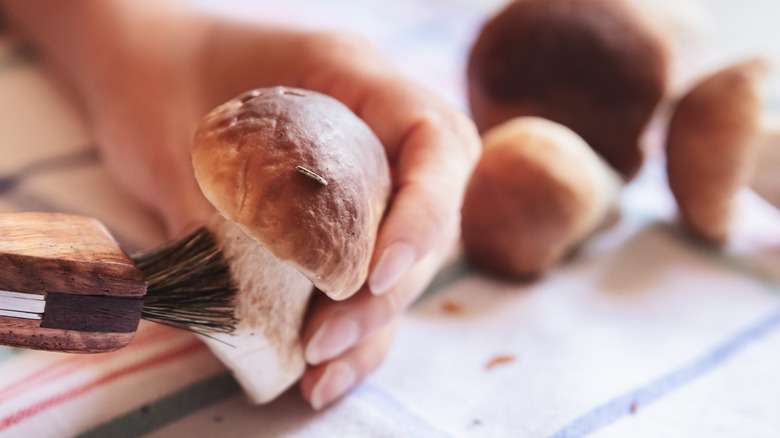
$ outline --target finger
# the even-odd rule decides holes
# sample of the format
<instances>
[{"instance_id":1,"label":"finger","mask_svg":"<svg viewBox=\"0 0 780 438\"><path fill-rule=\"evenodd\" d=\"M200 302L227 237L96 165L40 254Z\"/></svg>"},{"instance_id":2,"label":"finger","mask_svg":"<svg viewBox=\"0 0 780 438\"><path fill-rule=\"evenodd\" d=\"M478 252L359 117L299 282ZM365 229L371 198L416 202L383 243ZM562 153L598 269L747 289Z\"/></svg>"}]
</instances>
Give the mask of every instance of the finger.
<instances>
[{"instance_id":1,"label":"finger","mask_svg":"<svg viewBox=\"0 0 780 438\"><path fill-rule=\"evenodd\" d=\"M397 190L394 195L389 211L380 228L368 280L370 290L375 294L385 293L403 277L406 272L432 249L436 242L441 241L450 221L458 220L464 189L476 160L479 141L470 124L459 119L457 115L440 110L438 114L421 116L399 152L396 171Z\"/></svg>"},{"instance_id":2,"label":"finger","mask_svg":"<svg viewBox=\"0 0 780 438\"><path fill-rule=\"evenodd\" d=\"M315 410L321 409L339 398L345 394L372 372L382 363L390 347L397 325L397 320L393 323L388 325L365 342L348 351L337 359L324 364L307 369L300 381L300 387L303 394Z\"/></svg>"},{"instance_id":3,"label":"finger","mask_svg":"<svg viewBox=\"0 0 780 438\"><path fill-rule=\"evenodd\" d=\"M431 253L417 264L401 282L385 294L378 296L371 294L365 287L348 299L341 301L330 300L323 294L317 294L312 301L302 334L302 340L306 360L309 364L316 365L334 359L356 345L364 342L391 322L415 300L430 281L434 274L449 255L457 232L457 227L452 227L447 238Z\"/></svg>"}]
</instances>

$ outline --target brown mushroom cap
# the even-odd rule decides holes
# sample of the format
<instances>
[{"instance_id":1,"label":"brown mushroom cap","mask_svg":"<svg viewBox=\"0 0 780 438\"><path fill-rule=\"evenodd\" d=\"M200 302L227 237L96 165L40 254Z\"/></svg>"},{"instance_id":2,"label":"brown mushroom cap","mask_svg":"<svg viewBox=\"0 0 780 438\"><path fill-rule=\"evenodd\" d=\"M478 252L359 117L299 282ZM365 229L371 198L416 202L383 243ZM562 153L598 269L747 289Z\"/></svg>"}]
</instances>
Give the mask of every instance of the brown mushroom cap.
<instances>
[{"instance_id":1,"label":"brown mushroom cap","mask_svg":"<svg viewBox=\"0 0 780 438\"><path fill-rule=\"evenodd\" d=\"M631 5L621 0L515 0L485 25L471 51L468 66L469 99L472 115L481 132L511 118L528 115L543 117L562 124L577 132L589 145L626 178L634 177L643 160L639 138L666 89L669 54L665 44Z\"/></svg>"},{"instance_id":2,"label":"brown mushroom cap","mask_svg":"<svg viewBox=\"0 0 780 438\"><path fill-rule=\"evenodd\" d=\"M606 219L620 188L620 177L575 133L562 125L537 117L522 117L508 121L489 130L483 137L484 151L468 185L462 209L462 235L465 253L472 262L486 270L503 276L520 277L536 275L552 266L568 253Z\"/></svg>"},{"instance_id":3,"label":"brown mushroom cap","mask_svg":"<svg viewBox=\"0 0 780 438\"><path fill-rule=\"evenodd\" d=\"M669 124L666 149L669 186L678 204L683 222L698 236L713 243L720 243L726 239L732 215L734 197L738 191L748 183L754 167L757 150L756 136L761 114L760 86L768 68L763 60L751 60L734 65L714 73L699 82L678 101Z\"/></svg>"},{"instance_id":4,"label":"brown mushroom cap","mask_svg":"<svg viewBox=\"0 0 780 438\"><path fill-rule=\"evenodd\" d=\"M216 108L204 118L197 132L192 156L195 173L203 193L220 213L237 224L274 256L295 266L317 287L333 298L341 300L356 292L365 281L379 225L389 196L390 182L388 165L382 145L367 125L339 101L322 94L295 88L275 87L249 91Z\"/></svg>"}]
</instances>

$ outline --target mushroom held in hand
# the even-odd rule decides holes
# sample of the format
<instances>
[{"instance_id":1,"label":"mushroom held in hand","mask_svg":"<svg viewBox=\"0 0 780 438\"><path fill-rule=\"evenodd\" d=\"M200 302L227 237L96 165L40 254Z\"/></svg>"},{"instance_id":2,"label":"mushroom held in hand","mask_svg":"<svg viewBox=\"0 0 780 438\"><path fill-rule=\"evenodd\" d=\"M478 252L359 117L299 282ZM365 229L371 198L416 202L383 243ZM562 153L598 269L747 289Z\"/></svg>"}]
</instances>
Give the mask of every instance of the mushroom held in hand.
<instances>
[{"instance_id":1,"label":"mushroom held in hand","mask_svg":"<svg viewBox=\"0 0 780 438\"><path fill-rule=\"evenodd\" d=\"M365 281L380 221L387 203L390 189L389 171L383 147L368 126L339 101L318 93L294 88L277 87L250 91L216 108L204 118L197 132L192 156L195 173L203 193L220 213L210 225L231 264L231 271L238 287L236 315L238 319L236 331L230 336L217 335L205 341L231 370L252 400L259 403L272 399L299 378L305 367L299 333L309 296L315 286L334 299L344 299L357 291Z\"/></svg>"},{"instance_id":2,"label":"mushroom held in hand","mask_svg":"<svg viewBox=\"0 0 780 438\"><path fill-rule=\"evenodd\" d=\"M680 99L675 108L669 126L666 150L669 185L677 201L683 221L695 234L712 243L722 243L727 237L733 211L734 198L737 192L751 180L759 150L758 136L761 116L760 85L768 67L760 59L737 64L716 72L702 80Z\"/></svg>"},{"instance_id":3,"label":"mushroom held in hand","mask_svg":"<svg viewBox=\"0 0 780 438\"><path fill-rule=\"evenodd\" d=\"M510 120L486 132L483 139L484 151L466 191L462 213L462 234L465 252L469 259L484 269L505 276L518 277L539 274L560 260L585 238L612 217L609 213L614 205L621 187L620 177L575 133L562 125L537 117L523 117Z\"/></svg>"},{"instance_id":4,"label":"mushroom held in hand","mask_svg":"<svg viewBox=\"0 0 780 438\"><path fill-rule=\"evenodd\" d=\"M485 25L472 49L468 65L469 96L471 111L478 128L482 132L509 119L520 116L538 116L563 124L576 132L599 154L626 178L634 177L643 160L639 138L666 90L669 55L665 44L630 4L621 0L516 0Z\"/></svg>"}]
</instances>

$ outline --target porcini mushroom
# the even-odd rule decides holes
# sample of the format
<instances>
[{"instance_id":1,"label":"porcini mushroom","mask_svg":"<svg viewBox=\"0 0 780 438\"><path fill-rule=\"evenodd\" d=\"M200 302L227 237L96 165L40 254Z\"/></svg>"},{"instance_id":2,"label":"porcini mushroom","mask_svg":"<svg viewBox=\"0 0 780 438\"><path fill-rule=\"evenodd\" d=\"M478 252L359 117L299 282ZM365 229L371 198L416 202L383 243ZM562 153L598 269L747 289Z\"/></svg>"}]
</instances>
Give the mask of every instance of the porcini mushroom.
<instances>
[{"instance_id":1,"label":"porcini mushroom","mask_svg":"<svg viewBox=\"0 0 780 438\"><path fill-rule=\"evenodd\" d=\"M573 131L557 123L537 117L519 117L503 123L487 131L483 137L484 151L468 185L462 209L462 235L465 253L472 262L488 271L507 277L529 277L542 273L559 261L589 235L616 217L616 200L622 185L621 177L607 164Z\"/></svg>"},{"instance_id":2,"label":"porcini mushroom","mask_svg":"<svg viewBox=\"0 0 780 438\"><path fill-rule=\"evenodd\" d=\"M271 400L299 378L305 367L299 332L309 297L315 287L335 299L344 299L356 292L365 281L378 229L390 192L389 168L382 145L367 125L337 100L316 92L293 88L276 87L249 91L216 108L204 118L197 132L192 157L196 177L204 194L219 212L209 227L215 234L230 265L238 289L236 313L238 321L235 333L204 338L214 353L229 367L252 401L259 403Z\"/></svg>"},{"instance_id":3,"label":"porcini mushroom","mask_svg":"<svg viewBox=\"0 0 780 438\"><path fill-rule=\"evenodd\" d=\"M669 52L665 43L632 5L622 0L517 0L512 2L484 26L471 51L468 63L468 88L470 108L474 119L481 132L512 118L520 116L538 116L563 124L576 132L599 154L628 180L634 176L642 164L643 154L639 144L640 136L666 90Z\"/></svg>"},{"instance_id":4,"label":"porcini mushroom","mask_svg":"<svg viewBox=\"0 0 780 438\"><path fill-rule=\"evenodd\" d=\"M677 202L682 220L693 233L706 241L716 244L722 243L727 237L733 213L735 196L744 187L748 185L753 176L760 150L761 84L768 68L764 60L751 60L729 66L706 77L697 83L680 99L672 113L668 129L666 149L669 186ZM771 154L772 150L767 148L765 152Z\"/></svg>"}]
</instances>

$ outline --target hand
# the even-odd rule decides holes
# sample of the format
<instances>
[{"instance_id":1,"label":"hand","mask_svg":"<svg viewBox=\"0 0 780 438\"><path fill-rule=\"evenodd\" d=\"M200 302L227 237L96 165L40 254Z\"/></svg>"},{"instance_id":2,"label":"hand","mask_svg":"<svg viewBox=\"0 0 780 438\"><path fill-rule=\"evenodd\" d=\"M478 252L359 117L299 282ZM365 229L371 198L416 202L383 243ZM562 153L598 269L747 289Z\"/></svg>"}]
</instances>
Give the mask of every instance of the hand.
<instances>
[{"instance_id":1,"label":"hand","mask_svg":"<svg viewBox=\"0 0 780 438\"><path fill-rule=\"evenodd\" d=\"M354 37L328 33L311 33L230 22L218 18L186 14L153 6L123 12L120 19L102 26L118 33L114 38L87 40L95 56L72 56L62 58L85 99L85 107L108 165L120 181L136 196L160 213L173 235L209 217L213 209L203 197L192 175L189 156L193 132L206 111L248 89L277 85L298 86L331 95L346 104L373 129L387 150L393 181L393 199L380 229L367 284L351 298L336 303L319 294L313 301L302 334L308 366L300 384L304 397L317 409L335 400L373 371L384 359L401 313L418 297L448 256L459 235L459 212L464 188L481 148L475 128L467 117L436 96L400 76L373 47ZM137 2L115 3L128 9ZM99 8L109 3L96 2Z\"/></svg>"},{"instance_id":2,"label":"hand","mask_svg":"<svg viewBox=\"0 0 780 438\"><path fill-rule=\"evenodd\" d=\"M394 186L392 204L380 230L367 286L350 298L336 303L319 293L312 303L302 334L308 368L299 384L304 396L317 410L340 397L380 365L388 351L399 316L424 289L447 258L459 235L459 210L465 185L480 151L478 135L470 120L437 97L401 77L372 47L351 37L323 33L303 34L230 25L212 27L211 45L200 62L208 76L207 84L221 84L220 88L194 89L184 92L182 96L201 96L205 103L194 104L201 112L250 88L275 85L296 86L329 94L346 104L371 127L385 146L391 166ZM161 114L179 114L176 108L161 108ZM182 217L193 218L193 212ZM276 47L268 47L270 40Z\"/></svg>"},{"instance_id":3,"label":"hand","mask_svg":"<svg viewBox=\"0 0 780 438\"><path fill-rule=\"evenodd\" d=\"M313 300L302 334L308 368L300 383L303 394L315 408L321 408L341 396L379 366L387 353L399 315L418 297L447 258L459 236L460 206L466 183L481 149L477 133L469 119L434 95L401 77L376 50L364 42L349 36L316 33L290 36L291 46L284 50L288 54L273 58L276 69L261 81L254 77L226 92L226 97L255 86L279 84L302 87L329 94L346 104L371 127L385 146L391 167L394 187L392 203L380 230L367 285L349 299L336 302L319 293ZM222 71L228 73L258 71L252 64L262 60L249 55L258 52L253 46L252 29L225 30L232 35L223 41L242 41L245 46L230 43L235 49L225 55L228 60L237 60L238 64Z\"/></svg>"}]
</instances>

